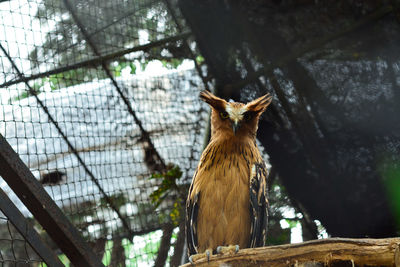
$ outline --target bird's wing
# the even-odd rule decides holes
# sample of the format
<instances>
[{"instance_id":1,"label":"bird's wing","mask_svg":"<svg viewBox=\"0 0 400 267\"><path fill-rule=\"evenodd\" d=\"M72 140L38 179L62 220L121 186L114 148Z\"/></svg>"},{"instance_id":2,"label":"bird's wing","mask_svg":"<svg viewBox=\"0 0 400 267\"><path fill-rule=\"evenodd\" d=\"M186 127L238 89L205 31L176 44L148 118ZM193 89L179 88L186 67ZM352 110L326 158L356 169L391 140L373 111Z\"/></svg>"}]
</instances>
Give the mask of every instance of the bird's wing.
<instances>
[{"instance_id":1,"label":"bird's wing","mask_svg":"<svg viewBox=\"0 0 400 267\"><path fill-rule=\"evenodd\" d=\"M186 233L188 249L188 256L195 254L197 254L198 239L197 238L197 220L198 210L199 206L198 205L200 196L200 192L196 194L193 199L190 198L192 191L193 187L193 181L192 183L189 189L189 191L188 198L186 204ZM193 180L195 179L196 175L196 173Z\"/></svg>"},{"instance_id":2,"label":"bird's wing","mask_svg":"<svg viewBox=\"0 0 400 267\"><path fill-rule=\"evenodd\" d=\"M267 172L266 167L264 162L259 163L255 163L252 167L251 171L250 184L250 202L251 226L251 230L250 247L257 247L264 246L266 241L267 228L268 224L268 212L269 206L267 192Z\"/></svg>"}]
</instances>

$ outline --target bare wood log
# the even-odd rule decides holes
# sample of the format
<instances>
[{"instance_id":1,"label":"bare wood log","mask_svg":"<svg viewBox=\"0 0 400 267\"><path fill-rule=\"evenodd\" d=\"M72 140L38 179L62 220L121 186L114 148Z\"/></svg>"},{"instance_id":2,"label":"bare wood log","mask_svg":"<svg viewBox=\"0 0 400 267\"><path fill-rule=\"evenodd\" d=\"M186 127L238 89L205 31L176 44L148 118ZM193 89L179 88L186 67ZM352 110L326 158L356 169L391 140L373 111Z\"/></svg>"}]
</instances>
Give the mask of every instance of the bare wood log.
<instances>
[{"instance_id":1,"label":"bare wood log","mask_svg":"<svg viewBox=\"0 0 400 267\"><path fill-rule=\"evenodd\" d=\"M344 263L349 263L354 266L400 266L400 255L399 251L400 243L400 238L370 239L328 238L330 239L314 240L302 243L247 249L240 250L237 254L229 255L212 255L209 262L204 258L198 260L195 264L196 267L207 266L207 267L220 266L268 266L272 267L285 266L329 266ZM189 263L181 266L184 267L193 266Z\"/></svg>"}]
</instances>

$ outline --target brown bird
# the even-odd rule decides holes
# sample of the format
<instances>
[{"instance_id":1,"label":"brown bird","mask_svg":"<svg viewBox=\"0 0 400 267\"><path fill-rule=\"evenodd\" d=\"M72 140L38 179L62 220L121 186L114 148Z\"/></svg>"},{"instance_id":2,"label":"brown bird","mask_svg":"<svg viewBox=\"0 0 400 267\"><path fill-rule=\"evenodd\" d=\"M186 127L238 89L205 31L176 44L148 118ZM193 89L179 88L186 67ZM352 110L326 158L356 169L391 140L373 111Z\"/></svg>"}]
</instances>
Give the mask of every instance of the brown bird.
<instances>
[{"instance_id":1,"label":"brown bird","mask_svg":"<svg viewBox=\"0 0 400 267\"><path fill-rule=\"evenodd\" d=\"M266 167L256 143L256 135L259 118L271 102L272 97L268 94L246 104L234 102L228 102L207 91L200 92L200 98L211 106L211 140L202 155L190 187L186 205L186 231L189 259L192 263L202 257L209 258L212 253L235 253L241 248L264 246L266 238L266 230L268 222L267 177Z\"/></svg>"}]
</instances>

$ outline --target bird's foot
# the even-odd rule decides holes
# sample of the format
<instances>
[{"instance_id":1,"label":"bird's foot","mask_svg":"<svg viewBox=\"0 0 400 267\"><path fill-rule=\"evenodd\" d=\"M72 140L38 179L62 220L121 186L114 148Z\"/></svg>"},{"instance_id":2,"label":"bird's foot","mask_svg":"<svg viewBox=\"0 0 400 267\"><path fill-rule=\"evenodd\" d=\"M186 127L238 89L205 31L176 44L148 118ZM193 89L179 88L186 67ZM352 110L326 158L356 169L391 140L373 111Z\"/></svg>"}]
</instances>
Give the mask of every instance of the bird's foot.
<instances>
[{"instance_id":1,"label":"bird's foot","mask_svg":"<svg viewBox=\"0 0 400 267\"><path fill-rule=\"evenodd\" d=\"M216 250L217 254L223 254L221 255L228 254L230 255L238 253L239 249L239 245L232 245L228 246L218 246Z\"/></svg>"},{"instance_id":2,"label":"bird's foot","mask_svg":"<svg viewBox=\"0 0 400 267\"><path fill-rule=\"evenodd\" d=\"M207 263L208 261L209 263L210 257L212 254L212 249L208 249L203 253L195 254L190 256L189 258L189 262L192 264L193 264L200 259L205 258L207 259Z\"/></svg>"}]
</instances>

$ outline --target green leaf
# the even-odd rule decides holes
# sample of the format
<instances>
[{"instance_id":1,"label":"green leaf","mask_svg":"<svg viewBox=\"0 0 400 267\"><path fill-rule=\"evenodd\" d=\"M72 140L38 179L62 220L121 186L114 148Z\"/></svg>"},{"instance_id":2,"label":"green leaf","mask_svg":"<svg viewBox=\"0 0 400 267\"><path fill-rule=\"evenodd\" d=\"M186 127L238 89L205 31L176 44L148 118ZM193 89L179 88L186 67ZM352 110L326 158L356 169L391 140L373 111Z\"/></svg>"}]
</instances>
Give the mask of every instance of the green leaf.
<instances>
[{"instance_id":1,"label":"green leaf","mask_svg":"<svg viewBox=\"0 0 400 267\"><path fill-rule=\"evenodd\" d=\"M203 57L199 55L199 56L196 57L196 62L200 65L205 61L204 57Z\"/></svg>"},{"instance_id":2,"label":"green leaf","mask_svg":"<svg viewBox=\"0 0 400 267\"><path fill-rule=\"evenodd\" d=\"M162 60L162 62L161 60L163 67L170 69L175 69L180 65L181 65L183 61L182 59L172 58L167 60Z\"/></svg>"},{"instance_id":3,"label":"green leaf","mask_svg":"<svg viewBox=\"0 0 400 267\"><path fill-rule=\"evenodd\" d=\"M136 74L136 66L132 61L129 65L130 69L131 69L130 74Z\"/></svg>"},{"instance_id":4,"label":"green leaf","mask_svg":"<svg viewBox=\"0 0 400 267\"><path fill-rule=\"evenodd\" d=\"M175 200L173 209L172 210L170 213L170 217L174 225L174 226L178 226L179 224L180 219L182 214L181 214L183 210L182 205L181 206L182 200L179 198Z\"/></svg>"},{"instance_id":5,"label":"green leaf","mask_svg":"<svg viewBox=\"0 0 400 267\"><path fill-rule=\"evenodd\" d=\"M166 171L163 173L157 173L153 174L149 179L160 179L161 181L157 189L153 191L150 195L151 201L155 208L158 208L163 201L169 196L171 197L168 199L174 199L174 203L172 209L168 212L160 215L160 220L163 221L169 217L174 224L174 225L178 225L182 214L182 200L179 196L180 194L179 190L180 188L176 182L183 174L181 170L178 165L169 164Z\"/></svg>"},{"instance_id":6,"label":"green leaf","mask_svg":"<svg viewBox=\"0 0 400 267\"><path fill-rule=\"evenodd\" d=\"M294 220L290 220L286 219L284 220L289 224L289 228L291 229L296 227L298 225L299 221Z\"/></svg>"}]
</instances>

